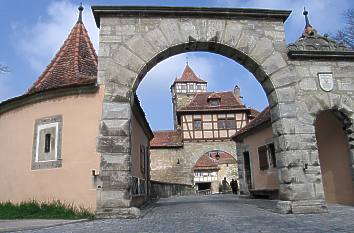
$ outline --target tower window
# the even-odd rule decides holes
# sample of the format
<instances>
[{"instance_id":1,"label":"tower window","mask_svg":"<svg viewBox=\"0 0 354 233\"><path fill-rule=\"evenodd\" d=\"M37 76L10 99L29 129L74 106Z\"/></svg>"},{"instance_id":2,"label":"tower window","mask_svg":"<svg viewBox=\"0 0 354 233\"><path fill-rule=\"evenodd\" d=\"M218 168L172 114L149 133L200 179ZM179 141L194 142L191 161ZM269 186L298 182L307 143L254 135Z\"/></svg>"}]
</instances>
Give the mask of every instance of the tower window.
<instances>
[{"instance_id":1,"label":"tower window","mask_svg":"<svg viewBox=\"0 0 354 233\"><path fill-rule=\"evenodd\" d=\"M45 134L45 146L44 151L45 153L49 153L51 148L51 134Z\"/></svg>"}]
</instances>

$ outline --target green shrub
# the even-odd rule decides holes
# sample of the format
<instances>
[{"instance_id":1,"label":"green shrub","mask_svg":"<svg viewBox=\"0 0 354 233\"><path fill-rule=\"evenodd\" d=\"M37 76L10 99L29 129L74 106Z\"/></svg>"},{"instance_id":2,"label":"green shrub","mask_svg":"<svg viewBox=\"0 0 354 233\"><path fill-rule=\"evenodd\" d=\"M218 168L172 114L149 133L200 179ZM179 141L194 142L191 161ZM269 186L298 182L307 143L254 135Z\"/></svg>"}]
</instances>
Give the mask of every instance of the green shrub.
<instances>
[{"instance_id":1,"label":"green shrub","mask_svg":"<svg viewBox=\"0 0 354 233\"><path fill-rule=\"evenodd\" d=\"M76 207L73 203L69 204L56 200L49 202L40 202L33 200L29 201L23 202L16 204L6 202L0 203L0 219L93 219L94 215L89 209L82 207Z\"/></svg>"}]
</instances>

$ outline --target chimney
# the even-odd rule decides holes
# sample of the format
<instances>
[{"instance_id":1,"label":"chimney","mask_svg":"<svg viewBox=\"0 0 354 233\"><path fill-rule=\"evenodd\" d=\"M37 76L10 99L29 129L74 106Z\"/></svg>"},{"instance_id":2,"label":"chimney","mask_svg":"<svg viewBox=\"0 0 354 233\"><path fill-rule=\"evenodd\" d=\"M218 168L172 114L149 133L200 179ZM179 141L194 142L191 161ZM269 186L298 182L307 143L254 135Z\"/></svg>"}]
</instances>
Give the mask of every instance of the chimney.
<instances>
[{"instance_id":1,"label":"chimney","mask_svg":"<svg viewBox=\"0 0 354 233\"><path fill-rule=\"evenodd\" d=\"M239 99L240 97L240 89L238 85L235 85L234 89L234 93L235 97Z\"/></svg>"}]
</instances>

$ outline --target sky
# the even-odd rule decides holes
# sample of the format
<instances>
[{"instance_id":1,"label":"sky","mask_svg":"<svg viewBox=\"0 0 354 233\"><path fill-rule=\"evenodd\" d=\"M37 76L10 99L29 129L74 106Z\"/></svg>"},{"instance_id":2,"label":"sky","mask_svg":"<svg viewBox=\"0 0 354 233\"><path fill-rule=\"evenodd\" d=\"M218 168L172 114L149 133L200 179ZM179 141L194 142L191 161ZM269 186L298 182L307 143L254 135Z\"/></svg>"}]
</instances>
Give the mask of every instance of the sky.
<instances>
[{"instance_id":1,"label":"sky","mask_svg":"<svg viewBox=\"0 0 354 233\"><path fill-rule=\"evenodd\" d=\"M24 94L50 62L66 38L77 19L78 12L77 8L81 0L2 0L0 6L0 64L4 64L10 67L10 72L0 76L0 102L10 98ZM199 77L208 81L208 91L223 91L232 90L236 84L241 87L241 94L246 106L261 110L268 105L263 89L250 72L237 63L225 57L215 54L203 52L191 52L177 55L163 61L150 70L138 87L137 93L150 125L153 130L162 129L171 129L173 125L171 97L169 88L175 78L181 76L187 60L192 68ZM285 34L287 43L294 42L302 33L304 26L304 19L302 13L304 5L309 12L310 23L321 34L328 33L333 34L339 29L345 27L344 11L354 7L354 0L223 0L130 0L110 1L87 0L82 1L85 9L83 19L97 53L98 51L99 31L95 24L90 7L92 5L148 5L222 7L279 9L293 11L285 23Z\"/></svg>"}]
</instances>

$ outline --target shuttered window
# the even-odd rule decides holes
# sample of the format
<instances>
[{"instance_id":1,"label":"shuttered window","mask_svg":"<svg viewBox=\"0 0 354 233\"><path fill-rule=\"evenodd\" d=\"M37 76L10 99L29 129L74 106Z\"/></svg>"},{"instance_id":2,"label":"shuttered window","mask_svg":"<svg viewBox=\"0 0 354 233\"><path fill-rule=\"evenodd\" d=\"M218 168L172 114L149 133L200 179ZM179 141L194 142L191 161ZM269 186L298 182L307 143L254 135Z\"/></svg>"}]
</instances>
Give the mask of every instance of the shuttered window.
<instances>
[{"instance_id":1,"label":"shuttered window","mask_svg":"<svg viewBox=\"0 0 354 233\"><path fill-rule=\"evenodd\" d=\"M274 167L275 169L276 165L276 159L275 152L275 148L273 143L267 145L268 147L268 151L270 159L270 166Z\"/></svg>"},{"instance_id":2,"label":"shuttered window","mask_svg":"<svg viewBox=\"0 0 354 233\"><path fill-rule=\"evenodd\" d=\"M269 168L268 158L267 153L267 146L262 146L258 148L259 160L260 171L261 170L265 170Z\"/></svg>"}]
</instances>

